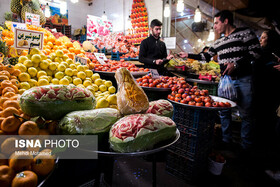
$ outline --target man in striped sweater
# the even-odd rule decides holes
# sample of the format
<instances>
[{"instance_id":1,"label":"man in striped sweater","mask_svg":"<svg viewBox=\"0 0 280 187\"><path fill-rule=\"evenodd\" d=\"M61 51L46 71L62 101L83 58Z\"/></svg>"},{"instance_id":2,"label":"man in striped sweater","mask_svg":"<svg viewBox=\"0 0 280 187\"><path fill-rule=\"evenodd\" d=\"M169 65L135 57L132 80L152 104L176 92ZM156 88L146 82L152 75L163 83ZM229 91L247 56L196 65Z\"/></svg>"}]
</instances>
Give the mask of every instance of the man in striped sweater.
<instances>
[{"instance_id":1,"label":"man in striped sweater","mask_svg":"<svg viewBox=\"0 0 280 187\"><path fill-rule=\"evenodd\" d=\"M194 54L190 54L183 52L179 52L182 58L186 57L198 60L204 60L209 61L211 57L218 55L218 61L220 65L222 75L230 75L232 78L238 94L237 105L242 119L241 130L241 145L244 150L248 150L253 145L253 140L252 105L252 62L260 57L261 50L259 42L254 32L247 28L236 28L233 23L233 14L227 10L223 10L215 15L214 20L214 28L218 34L224 34L224 36L216 40L206 53ZM231 129L231 110L225 110L220 113L223 137L223 142L228 145L232 142Z\"/></svg>"}]
</instances>

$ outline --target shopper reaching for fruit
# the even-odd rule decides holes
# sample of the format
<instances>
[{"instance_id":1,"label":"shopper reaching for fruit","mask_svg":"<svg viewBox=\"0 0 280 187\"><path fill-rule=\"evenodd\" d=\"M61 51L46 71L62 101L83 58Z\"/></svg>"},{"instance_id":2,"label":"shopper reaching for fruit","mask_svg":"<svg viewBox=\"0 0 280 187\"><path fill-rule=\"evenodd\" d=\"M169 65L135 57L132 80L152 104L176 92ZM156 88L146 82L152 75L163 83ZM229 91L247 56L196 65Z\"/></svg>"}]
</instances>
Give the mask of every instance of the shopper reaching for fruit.
<instances>
[{"instance_id":1,"label":"shopper reaching for fruit","mask_svg":"<svg viewBox=\"0 0 280 187\"><path fill-rule=\"evenodd\" d=\"M254 32L247 28L236 28L233 23L234 22L233 15L230 11L224 10L214 15L214 29L219 34L224 34L224 36L216 40L206 53L194 54L189 54L185 52L179 52L181 58L187 57L192 59L209 61L211 57L218 55L218 61L220 65L222 75L229 75L234 79L233 81L238 93L237 100L238 109L241 115L242 120L241 135L242 142L241 145L243 149L249 149L253 143L252 129L253 131L252 116L252 62L259 58L261 51L259 42ZM223 136L223 144L228 145L232 140L231 132L230 128L231 124L231 110L225 110L221 112L221 120Z\"/></svg>"},{"instance_id":2,"label":"shopper reaching for fruit","mask_svg":"<svg viewBox=\"0 0 280 187\"><path fill-rule=\"evenodd\" d=\"M151 21L150 28L151 33L149 37L145 39L141 42L139 54L139 61L143 63L144 63L146 68L157 69L160 75L168 75L168 71L164 68L164 64L165 64L170 61L169 60L173 58L173 55L167 55L166 45L165 44L160 38L162 24L159 20L155 19Z\"/></svg>"}]
</instances>

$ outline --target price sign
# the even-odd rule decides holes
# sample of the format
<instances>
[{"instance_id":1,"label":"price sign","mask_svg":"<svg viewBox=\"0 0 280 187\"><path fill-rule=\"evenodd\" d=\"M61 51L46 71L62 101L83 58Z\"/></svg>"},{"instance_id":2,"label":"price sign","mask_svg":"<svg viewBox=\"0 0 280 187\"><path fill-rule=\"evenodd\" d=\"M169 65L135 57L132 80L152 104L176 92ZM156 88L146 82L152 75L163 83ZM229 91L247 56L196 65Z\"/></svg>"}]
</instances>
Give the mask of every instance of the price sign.
<instances>
[{"instance_id":1,"label":"price sign","mask_svg":"<svg viewBox=\"0 0 280 187\"><path fill-rule=\"evenodd\" d=\"M77 62L78 62L82 65L87 65L87 59L82 57L76 56L75 57L74 61Z\"/></svg>"},{"instance_id":2,"label":"price sign","mask_svg":"<svg viewBox=\"0 0 280 187\"><path fill-rule=\"evenodd\" d=\"M94 53L94 54L97 59L99 63L103 65L107 63L104 61L107 61L107 59L104 53Z\"/></svg>"},{"instance_id":3,"label":"price sign","mask_svg":"<svg viewBox=\"0 0 280 187\"><path fill-rule=\"evenodd\" d=\"M25 23L28 24L39 26L40 26L40 15L36 14L28 13L30 12L25 12Z\"/></svg>"},{"instance_id":4,"label":"price sign","mask_svg":"<svg viewBox=\"0 0 280 187\"><path fill-rule=\"evenodd\" d=\"M15 28L19 29L23 29L26 30L27 28L27 27L25 23L11 22L12 27L12 31L15 33Z\"/></svg>"},{"instance_id":5,"label":"price sign","mask_svg":"<svg viewBox=\"0 0 280 187\"><path fill-rule=\"evenodd\" d=\"M43 32L42 32L30 30L27 30L15 28L14 41L14 45L16 49L28 49L36 47L37 48L40 50L44 49L43 48L43 46L44 40L43 42L44 34Z\"/></svg>"},{"instance_id":6,"label":"price sign","mask_svg":"<svg viewBox=\"0 0 280 187\"><path fill-rule=\"evenodd\" d=\"M157 70L155 69L150 69L150 74L151 72L152 79L156 79L160 78L160 76Z\"/></svg>"}]
</instances>

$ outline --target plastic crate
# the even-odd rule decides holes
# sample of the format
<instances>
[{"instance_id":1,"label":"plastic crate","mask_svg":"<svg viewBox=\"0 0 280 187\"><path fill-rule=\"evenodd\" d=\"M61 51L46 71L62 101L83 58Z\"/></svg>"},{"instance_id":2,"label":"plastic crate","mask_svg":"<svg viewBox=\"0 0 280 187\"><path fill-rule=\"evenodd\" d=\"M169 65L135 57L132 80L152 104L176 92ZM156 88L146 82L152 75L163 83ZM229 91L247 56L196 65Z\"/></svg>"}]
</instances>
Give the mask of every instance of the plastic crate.
<instances>
[{"instance_id":1,"label":"plastic crate","mask_svg":"<svg viewBox=\"0 0 280 187\"><path fill-rule=\"evenodd\" d=\"M203 89L204 89L208 90L210 95L217 96L217 92L218 84L206 84L196 83L197 87L202 90Z\"/></svg>"},{"instance_id":2,"label":"plastic crate","mask_svg":"<svg viewBox=\"0 0 280 187\"><path fill-rule=\"evenodd\" d=\"M115 60L119 61L120 59L120 55L119 51L115 52L112 52L111 55L111 60Z\"/></svg>"}]
</instances>

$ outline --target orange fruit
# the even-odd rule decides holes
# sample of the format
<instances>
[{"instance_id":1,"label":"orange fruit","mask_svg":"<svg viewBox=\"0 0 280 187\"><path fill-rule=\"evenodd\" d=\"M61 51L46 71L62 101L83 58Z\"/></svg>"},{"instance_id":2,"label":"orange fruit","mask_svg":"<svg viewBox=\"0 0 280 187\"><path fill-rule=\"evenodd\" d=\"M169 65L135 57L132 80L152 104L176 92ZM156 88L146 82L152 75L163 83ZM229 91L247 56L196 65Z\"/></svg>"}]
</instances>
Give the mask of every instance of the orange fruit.
<instances>
[{"instance_id":1,"label":"orange fruit","mask_svg":"<svg viewBox=\"0 0 280 187\"><path fill-rule=\"evenodd\" d=\"M23 171L17 174L16 175L12 181L12 187L21 187L25 186L32 187L36 187L38 182L38 177L34 172L30 171Z\"/></svg>"},{"instance_id":2,"label":"orange fruit","mask_svg":"<svg viewBox=\"0 0 280 187\"><path fill-rule=\"evenodd\" d=\"M0 97L0 106L3 106L4 102L10 99L7 97L2 97L4 96Z\"/></svg>"},{"instance_id":3,"label":"orange fruit","mask_svg":"<svg viewBox=\"0 0 280 187\"><path fill-rule=\"evenodd\" d=\"M2 91L2 95L3 95L8 92L12 92L16 93L16 89L15 91L14 88L13 88L9 86L10 87L5 87Z\"/></svg>"},{"instance_id":4,"label":"orange fruit","mask_svg":"<svg viewBox=\"0 0 280 187\"><path fill-rule=\"evenodd\" d=\"M13 116L10 116L6 118L2 121L1 126L1 130L3 130L5 132L13 132L17 131L21 123L20 119L17 118Z\"/></svg>"},{"instance_id":5,"label":"orange fruit","mask_svg":"<svg viewBox=\"0 0 280 187\"><path fill-rule=\"evenodd\" d=\"M20 106L18 101L16 100L8 100L4 102L3 105L3 109L10 107L13 107L17 109L20 109Z\"/></svg>"},{"instance_id":6,"label":"orange fruit","mask_svg":"<svg viewBox=\"0 0 280 187\"><path fill-rule=\"evenodd\" d=\"M11 79L11 81L10 79L11 83L19 88L20 86L19 81L16 79Z\"/></svg>"},{"instance_id":7,"label":"orange fruit","mask_svg":"<svg viewBox=\"0 0 280 187\"><path fill-rule=\"evenodd\" d=\"M68 51L69 49L69 52L74 53L75 49L73 47L69 47Z\"/></svg>"},{"instance_id":8,"label":"orange fruit","mask_svg":"<svg viewBox=\"0 0 280 187\"><path fill-rule=\"evenodd\" d=\"M3 89L7 87L10 87L12 84L13 83L9 80L5 80L1 82L1 88Z\"/></svg>"},{"instance_id":9,"label":"orange fruit","mask_svg":"<svg viewBox=\"0 0 280 187\"><path fill-rule=\"evenodd\" d=\"M24 170L29 169L31 168L31 164L33 160L33 156L29 155L31 154L26 155L22 154L17 154L13 153L10 157L9 161L9 165L14 171L19 172Z\"/></svg>"},{"instance_id":10,"label":"orange fruit","mask_svg":"<svg viewBox=\"0 0 280 187\"><path fill-rule=\"evenodd\" d=\"M39 133L39 128L35 122L31 121L27 121L23 123L22 123L18 131L18 134L21 135L38 135Z\"/></svg>"},{"instance_id":11,"label":"orange fruit","mask_svg":"<svg viewBox=\"0 0 280 187\"><path fill-rule=\"evenodd\" d=\"M0 165L0 186L3 187L10 187L11 184L15 175L15 172L10 167L6 165L2 165L1 167Z\"/></svg>"},{"instance_id":12,"label":"orange fruit","mask_svg":"<svg viewBox=\"0 0 280 187\"><path fill-rule=\"evenodd\" d=\"M2 116L5 117L13 116L13 114L18 114L19 116L19 112L16 108L12 107L9 107L5 108L2 112Z\"/></svg>"},{"instance_id":13,"label":"orange fruit","mask_svg":"<svg viewBox=\"0 0 280 187\"><path fill-rule=\"evenodd\" d=\"M16 93L12 92L7 92L2 96L10 98L16 95Z\"/></svg>"},{"instance_id":14,"label":"orange fruit","mask_svg":"<svg viewBox=\"0 0 280 187\"><path fill-rule=\"evenodd\" d=\"M39 153L39 155L35 157L32 163L32 169L37 175L44 176L48 174L53 170L55 163L55 161L52 155L42 154L40 155ZM51 150L50 149L46 149L41 151L42 152L47 152L45 151L51 152Z\"/></svg>"},{"instance_id":15,"label":"orange fruit","mask_svg":"<svg viewBox=\"0 0 280 187\"><path fill-rule=\"evenodd\" d=\"M22 72L18 69L14 69L14 73L13 71L12 75L17 76Z\"/></svg>"},{"instance_id":16,"label":"orange fruit","mask_svg":"<svg viewBox=\"0 0 280 187\"><path fill-rule=\"evenodd\" d=\"M5 65L3 69L6 70L11 74L14 72L14 67L13 66L9 64L10 65Z\"/></svg>"}]
</instances>

